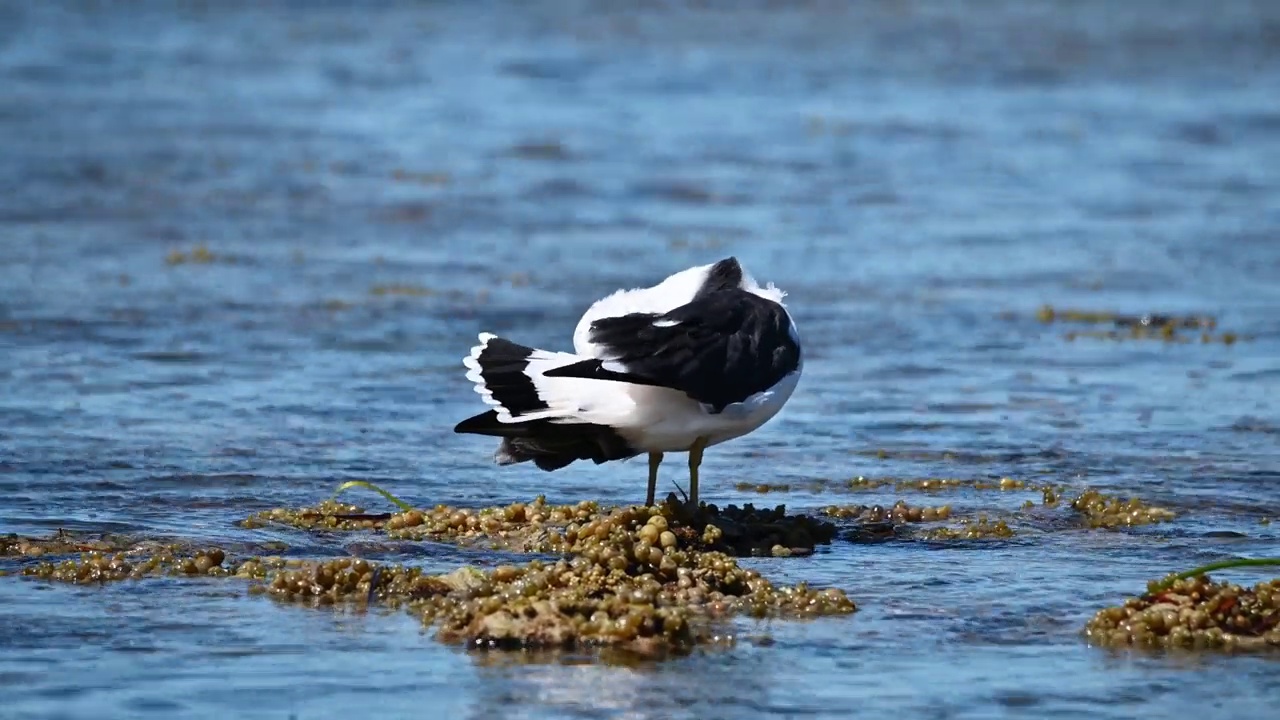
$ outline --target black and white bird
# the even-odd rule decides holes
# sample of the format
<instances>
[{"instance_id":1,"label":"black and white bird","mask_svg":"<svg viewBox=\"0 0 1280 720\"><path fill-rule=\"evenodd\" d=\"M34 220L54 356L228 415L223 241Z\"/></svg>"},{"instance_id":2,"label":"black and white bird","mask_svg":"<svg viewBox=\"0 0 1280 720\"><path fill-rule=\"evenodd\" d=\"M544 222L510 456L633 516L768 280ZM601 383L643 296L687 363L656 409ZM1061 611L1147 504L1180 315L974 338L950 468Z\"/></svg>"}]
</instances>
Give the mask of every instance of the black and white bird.
<instances>
[{"instance_id":1,"label":"black and white bird","mask_svg":"<svg viewBox=\"0 0 1280 720\"><path fill-rule=\"evenodd\" d=\"M733 256L721 261L680 271L652 287L619 291L594 303L581 318L574 333L574 354L535 349L484 332L464 363L477 392L492 409L458 423L455 431L503 438L494 458L500 466L530 461L545 472L560 469L577 460L591 460L598 464L648 453L649 471L646 505L654 504L658 468L666 452L688 452L689 502L698 507L698 471L706 448L753 432L777 414L794 392L802 372L802 353L797 329L782 301L786 294L772 285L759 286Z\"/></svg>"}]
</instances>

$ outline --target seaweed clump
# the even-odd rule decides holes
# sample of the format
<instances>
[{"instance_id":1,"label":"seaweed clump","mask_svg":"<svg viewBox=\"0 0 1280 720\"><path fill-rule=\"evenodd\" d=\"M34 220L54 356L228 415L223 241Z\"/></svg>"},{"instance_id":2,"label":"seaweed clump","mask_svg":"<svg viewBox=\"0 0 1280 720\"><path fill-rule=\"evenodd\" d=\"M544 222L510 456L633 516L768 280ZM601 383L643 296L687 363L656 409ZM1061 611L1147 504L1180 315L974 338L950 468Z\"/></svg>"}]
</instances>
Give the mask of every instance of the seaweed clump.
<instances>
[{"instance_id":1,"label":"seaweed clump","mask_svg":"<svg viewBox=\"0 0 1280 720\"><path fill-rule=\"evenodd\" d=\"M1101 609L1087 624L1083 632L1090 643L1110 647L1188 648L1251 651L1280 648L1280 578L1262 582L1250 588L1228 583L1213 582L1206 574L1187 578L1172 576L1161 582L1152 582L1144 596L1129 599L1121 606Z\"/></svg>"},{"instance_id":2,"label":"seaweed clump","mask_svg":"<svg viewBox=\"0 0 1280 720\"><path fill-rule=\"evenodd\" d=\"M853 519L861 521L875 523L888 521L912 523L941 521L951 517L952 509L949 504L936 507L910 505L899 499L894 505L886 507L879 505L868 506L863 504L838 506L834 505L824 507L819 511L828 516L841 519Z\"/></svg>"},{"instance_id":3,"label":"seaweed clump","mask_svg":"<svg viewBox=\"0 0 1280 720\"><path fill-rule=\"evenodd\" d=\"M132 548L132 543L128 538L112 535L103 535L95 537L84 537L59 529L49 537L40 538L8 534L0 537L0 557L31 557L56 556L90 552L110 553L121 552Z\"/></svg>"},{"instance_id":4,"label":"seaweed clump","mask_svg":"<svg viewBox=\"0 0 1280 720\"><path fill-rule=\"evenodd\" d=\"M70 559L55 563L46 561L24 568L21 575L55 581L76 584L95 584L154 576L211 576L220 577L232 574L223 564L226 558L225 552L217 547L189 554L177 554L173 548L165 548L145 558L131 557L123 552L109 553L94 551L81 554L78 560Z\"/></svg>"},{"instance_id":5,"label":"seaweed clump","mask_svg":"<svg viewBox=\"0 0 1280 720\"><path fill-rule=\"evenodd\" d=\"M256 528L268 523L280 523L307 530L382 530L390 539L447 541L465 545L481 544L498 549L575 555L585 551L604 521L623 509L606 510L590 500L571 505L549 505L542 495L532 501L479 509L438 505L428 509L409 508L398 513L370 514L360 507L328 500L313 508L269 510L255 514L241 524ZM771 509L757 508L752 504L725 506L703 505L693 512L669 497L658 513L672 522L671 531L686 549L723 552L737 557L810 554L818 544L830 543L838 531L831 523L801 515L788 515L783 505Z\"/></svg>"},{"instance_id":6,"label":"seaweed clump","mask_svg":"<svg viewBox=\"0 0 1280 720\"><path fill-rule=\"evenodd\" d=\"M328 499L314 507L298 509L277 508L256 513L240 522L240 526L251 529L264 527L271 523L279 523L305 530L376 530L385 527L387 520L392 517L392 513L367 513L359 506Z\"/></svg>"},{"instance_id":7,"label":"seaweed clump","mask_svg":"<svg viewBox=\"0 0 1280 720\"><path fill-rule=\"evenodd\" d=\"M1192 342L1196 337L1193 333L1199 331L1198 339L1202 343L1222 343L1230 346L1241 339L1237 333L1228 331L1217 334L1213 333L1218 324L1215 317L1204 315L1181 315L1150 313L1138 315L1104 311L1060 309L1044 304L1036 311L1036 318L1044 324L1065 323L1108 328L1101 330L1068 331L1064 336L1069 341L1079 338L1088 338L1110 340L1156 340L1174 343Z\"/></svg>"},{"instance_id":8,"label":"seaweed clump","mask_svg":"<svg viewBox=\"0 0 1280 720\"><path fill-rule=\"evenodd\" d=\"M1071 507L1083 516L1089 527L1098 528L1132 527L1168 521L1176 516L1171 510L1146 503L1136 498L1123 499L1103 494L1095 490L1087 490L1071 502Z\"/></svg>"},{"instance_id":9,"label":"seaweed clump","mask_svg":"<svg viewBox=\"0 0 1280 720\"><path fill-rule=\"evenodd\" d=\"M523 565L505 565L489 570L464 568L444 576L425 576L416 568L381 566L362 560L341 559L309 563L268 574L259 590L282 600L331 604L368 599L408 607L437 631L440 640L480 648L574 648L613 647L648 655L684 650L726 638L716 623L735 615L802 618L851 613L857 608L842 590L775 586L756 571L740 567L734 557L721 551L703 549L723 544L727 532L709 521L698 528L683 523L673 503L657 507L628 507L595 514L587 503L578 510L587 516L569 521L558 542L570 544L570 555L554 561L535 560ZM397 532L431 526L420 510L396 515L386 524ZM449 529L470 528L474 515L464 513L447 517ZM552 507L535 502L523 508L525 522ZM787 554L781 544L769 549L772 554Z\"/></svg>"},{"instance_id":10,"label":"seaweed clump","mask_svg":"<svg viewBox=\"0 0 1280 720\"><path fill-rule=\"evenodd\" d=\"M841 589L774 585L756 570L741 567L728 550L751 548L755 554L786 556L821 537L835 529L829 522L787 517L783 508L762 511L751 507L720 510L708 505L695 512L671 500L658 507L631 506L602 511L593 503L553 507L541 500L469 512L447 507L374 516L355 506L329 501L307 511L267 513L274 518L293 518L309 528L375 529L404 538L488 538L563 549L562 557L483 569L467 566L443 575L431 575L416 567L379 563L353 557L319 560L246 557L233 560L219 548L183 553L177 545L126 553L89 552L61 562L42 562L23 569L24 576L83 585L160 576L235 577L250 581L250 593L310 606L383 606L407 609L436 631L439 640L472 648L613 649L649 658L684 652L697 646L733 642L729 621L736 616L803 619L856 612L856 606ZM315 515L321 511L340 512L346 517Z\"/></svg>"},{"instance_id":11,"label":"seaweed clump","mask_svg":"<svg viewBox=\"0 0 1280 720\"><path fill-rule=\"evenodd\" d=\"M743 492L754 492L762 494L766 494L772 492L790 492L793 487L789 484L761 483L740 482L735 485L736 489Z\"/></svg>"},{"instance_id":12,"label":"seaweed clump","mask_svg":"<svg viewBox=\"0 0 1280 720\"><path fill-rule=\"evenodd\" d=\"M936 541L991 539L1004 539L1013 537L1016 533L1004 519L993 521L984 516L975 519L961 519L959 527L945 527L928 530L924 535L927 540Z\"/></svg>"},{"instance_id":13,"label":"seaweed clump","mask_svg":"<svg viewBox=\"0 0 1280 720\"><path fill-rule=\"evenodd\" d=\"M194 264L210 264L224 258L214 254L205 244L197 244L189 253L179 250L173 250L165 258L166 263L172 266L189 263Z\"/></svg>"},{"instance_id":14,"label":"seaweed clump","mask_svg":"<svg viewBox=\"0 0 1280 720\"><path fill-rule=\"evenodd\" d=\"M872 478L859 476L846 482L847 488L852 490L875 489L891 486L898 492L913 491L930 492L968 488L976 490L999 490L1003 491L1037 489L1038 486L1019 479L1004 477L997 479L974 479L947 477L902 478L894 477Z\"/></svg>"}]
</instances>

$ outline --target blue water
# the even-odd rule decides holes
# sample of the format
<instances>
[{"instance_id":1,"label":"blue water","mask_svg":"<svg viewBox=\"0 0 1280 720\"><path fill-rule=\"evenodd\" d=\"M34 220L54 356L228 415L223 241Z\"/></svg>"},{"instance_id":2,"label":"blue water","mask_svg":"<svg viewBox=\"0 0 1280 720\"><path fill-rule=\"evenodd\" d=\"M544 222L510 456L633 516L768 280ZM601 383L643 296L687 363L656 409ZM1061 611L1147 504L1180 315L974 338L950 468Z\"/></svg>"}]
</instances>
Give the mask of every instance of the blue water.
<instances>
[{"instance_id":1,"label":"blue water","mask_svg":"<svg viewBox=\"0 0 1280 720\"><path fill-rule=\"evenodd\" d=\"M1276 555L1280 447L1280 6L1240 2L747 2L719 11L710 3L372 3L346 11L311 3L82 2L0 4L0 531L44 535L57 528L183 539L250 550L278 540L303 558L349 552L356 538L233 525L257 509L315 503L346 479L372 479L416 504L495 505L522 500L635 502L643 497L644 464L577 465L553 474L491 465L492 441L453 435L452 424L481 409L459 362L480 330L553 349L568 349L575 320L596 297L734 253L757 277L785 288L808 354L804 380L783 414L757 433L707 453L701 490L707 501L781 503L800 513L836 502L951 502L959 513L1014 510L1037 493L810 493L805 480L865 476L1020 477L1143 497L1179 511L1175 522L1118 533L1025 522L1009 542L834 544L807 558L744 560L777 581L839 585L861 606L857 615L808 623L745 624L738 647L641 668L470 653L439 644L406 614L313 611L248 595L240 582L159 580L82 589L0 577L0 718L449 716L521 718L1033 717L1264 717L1280 698L1272 658L1114 653L1086 645L1078 632L1094 611L1142 590L1147 579L1220 557ZM1063 339L1069 327L1036 321L1040 304L1127 312L1207 313L1244 339L1235 345ZM432 544L413 560L440 571L485 557ZM739 482L792 483L796 490L762 497L734 489ZM169 264L203 244L215 262Z\"/></svg>"}]
</instances>

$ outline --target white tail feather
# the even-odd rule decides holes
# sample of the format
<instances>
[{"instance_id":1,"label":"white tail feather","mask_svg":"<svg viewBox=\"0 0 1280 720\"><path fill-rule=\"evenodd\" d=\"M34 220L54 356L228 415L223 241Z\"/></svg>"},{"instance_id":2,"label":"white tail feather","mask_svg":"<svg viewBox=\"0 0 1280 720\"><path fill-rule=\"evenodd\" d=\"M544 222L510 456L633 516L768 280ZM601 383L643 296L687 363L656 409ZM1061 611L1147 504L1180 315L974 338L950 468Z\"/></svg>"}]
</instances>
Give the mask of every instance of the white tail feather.
<instances>
[{"instance_id":1,"label":"white tail feather","mask_svg":"<svg viewBox=\"0 0 1280 720\"><path fill-rule=\"evenodd\" d=\"M516 423L544 419L563 423L582 422L611 424L625 418L635 405L624 384L614 382L575 378L547 377L544 373L588 358L570 353L532 349L522 373L530 379L539 398L548 408L514 414L495 397L484 381L479 358L489 342L498 336L483 332L479 337L480 342L462 362L469 369L466 375L484 402L494 408L499 423Z\"/></svg>"}]
</instances>

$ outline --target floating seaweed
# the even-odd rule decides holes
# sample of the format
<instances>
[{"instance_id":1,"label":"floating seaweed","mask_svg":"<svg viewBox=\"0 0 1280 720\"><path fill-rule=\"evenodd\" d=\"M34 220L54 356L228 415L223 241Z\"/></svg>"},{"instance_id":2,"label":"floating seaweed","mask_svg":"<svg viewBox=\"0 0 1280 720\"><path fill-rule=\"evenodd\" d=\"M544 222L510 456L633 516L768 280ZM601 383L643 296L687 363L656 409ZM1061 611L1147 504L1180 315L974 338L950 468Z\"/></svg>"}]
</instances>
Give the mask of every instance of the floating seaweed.
<instances>
[{"instance_id":1,"label":"floating seaweed","mask_svg":"<svg viewBox=\"0 0 1280 720\"><path fill-rule=\"evenodd\" d=\"M736 489L743 492L754 492L762 494L766 494L772 492L790 492L792 489L792 485L788 484L760 483L754 483L740 482L735 485Z\"/></svg>"},{"instance_id":2,"label":"floating seaweed","mask_svg":"<svg viewBox=\"0 0 1280 720\"><path fill-rule=\"evenodd\" d=\"M946 477L868 477L862 475L842 480L822 478L796 483L779 484L767 483L739 483L734 487L741 492L754 492L762 494L804 491L815 493L872 490L890 487L900 492L913 491L928 492L966 488L978 490L1038 490L1040 486L1023 480L1006 477L995 479L985 478L981 479Z\"/></svg>"},{"instance_id":3,"label":"floating seaweed","mask_svg":"<svg viewBox=\"0 0 1280 720\"><path fill-rule=\"evenodd\" d=\"M1016 533L1003 519L993 521L985 516L974 519L961 519L959 527L944 527L927 530L923 536L926 540L939 541L990 539L1005 539L1014 537Z\"/></svg>"},{"instance_id":4,"label":"floating seaweed","mask_svg":"<svg viewBox=\"0 0 1280 720\"><path fill-rule=\"evenodd\" d=\"M388 284L377 284L371 287L370 294L376 296L432 297L438 293L434 290L423 286L417 285L398 283L390 283Z\"/></svg>"},{"instance_id":5,"label":"floating seaweed","mask_svg":"<svg viewBox=\"0 0 1280 720\"><path fill-rule=\"evenodd\" d=\"M1032 530L1046 518L1042 512L1019 516L1035 510L1038 504L1029 498L1014 511L986 510L985 515L1005 513L1004 518L963 517L953 526L906 533L891 530L893 525L953 520L956 510L952 504L914 507L903 499L892 504L832 504L817 509L820 514L838 520L853 520L868 526L844 535L862 542L868 534L875 539L890 537L915 537L931 541L962 540L1012 537L1018 533L1018 521ZM915 491L932 494L960 490L1040 493L1040 507L1053 509L1063 505L1066 488L1052 483L1040 483L1007 477L997 479L940 477L912 478L859 476L845 481L818 480L809 488L815 492L828 491L892 489L901 492ZM1080 493L1064 504L1088 527L1098 529L1129 528L1169 521L1175 518L1174 511L1134 498L1121 498L1090 489ZM889 530L872 528L880 523L890 523Z\"/></svg>"},{"instance_id":6,"label":"floating seaweed","mask_svg":"<svg viewBox=\"0 0 1280 720\"><path fill-rule=\"evenodd\" d=\"M1120 341L1125 340L1158 340L1175 343L1188 343L1192 342L1233 344L1243 338L1235 332L1213 333L1219 324L1215 317L1206 315L1184 315L1149 313L1139 315L1114 312L1056 308L1051 305L1043 305L1036 311L1036 319L1045 324L1061 323L1096 326L1109 326L1109 329L1069 331L1063 337L1069 341L1084 338Z\"/></svg>"},{"instance_id":7,"label":"floating seaweed","mask_svg":"<svg viewBox=\"0 0 1280 720\"><path fill-rule=\"evenodd\" d=\"M229 259L216 255L204 244L198 244L189 252L178 250L171 251L165 258L166 263L171 266L186 264L210 264L222 260L230 261Z\"/></svg>"},{"instance_id":8,"label":"floating seaweed","mask_svg":"<svg viewBox=\"0 0 1280 720\"><path fill-rule=\"evenodd\" d=\"M904 523L934 522L950 518L952 510L950 504L934 507L909 505L903 499L886 508L880 505L847 505L839 506L833 505L824 507L819 511L830 517L842 519L853 519L873 523L888 521Z\"/></svg>"},{"instance_id":9,"label":"floating seaweed","mask_svg":"<svg viewBox=\"0 0 1280 720\"><path fill-rule=\"evenodd\" d=\"M55 556L86 552L121 552L132 545L128 539L111 535L93 538L86 538L77 536L60 529L48 538L35 538L10 534L0 537L0 557L30 557Z\"/></svg>"},{"instance_id":10,"label":"floating seaweed","mask_svg":"<svg viewBox=\"0 0 1280 720\"><path fill-rule=\"evenodd\" d=\"M1170 328L1177 329L1202 329L1211 330L1217 327L1217 319L1211 316L1148 313L1139 315L1125 314L1109 311L1095 311L1072 309L1058 309L1046 304L1037 309L1036 318L1046 324L1055 322L1097 325L1112 325L1116 327Z\"/></svg>"},{"instance_id":11,"label":"floating seaweed","mask_svg":"<svg viewBox=\"0 0 1280 720\"><path fill-rule=\"evenodd\" d=\"M1089 527L1098 528L1133 527L1172 520L1176 516L1171 510L1151 505L1136 498L1123 499L1103 494L1095 490L1087 490L1071 502L1071 508L1083 515Z\"/></svg>"},{"instance_id":12,"label":"floating seaweed","mask_svg":"<svg viewBox=\"0 0 1280 720\"><path fill-rule=\"evenodd\" d=\"M66 560L57 563L43 562L24 568L21 573L25 576L76 584L94 584L163 575L188 576L204 575L213 576L225 576L231 573L222 565L227 556L222 549L213 548L187 555L180 554L175 547L160 550L143 558L131 557L122 551L113 553L97 551L83 553L78 560Z\"/></svg>"}]
</instances>

